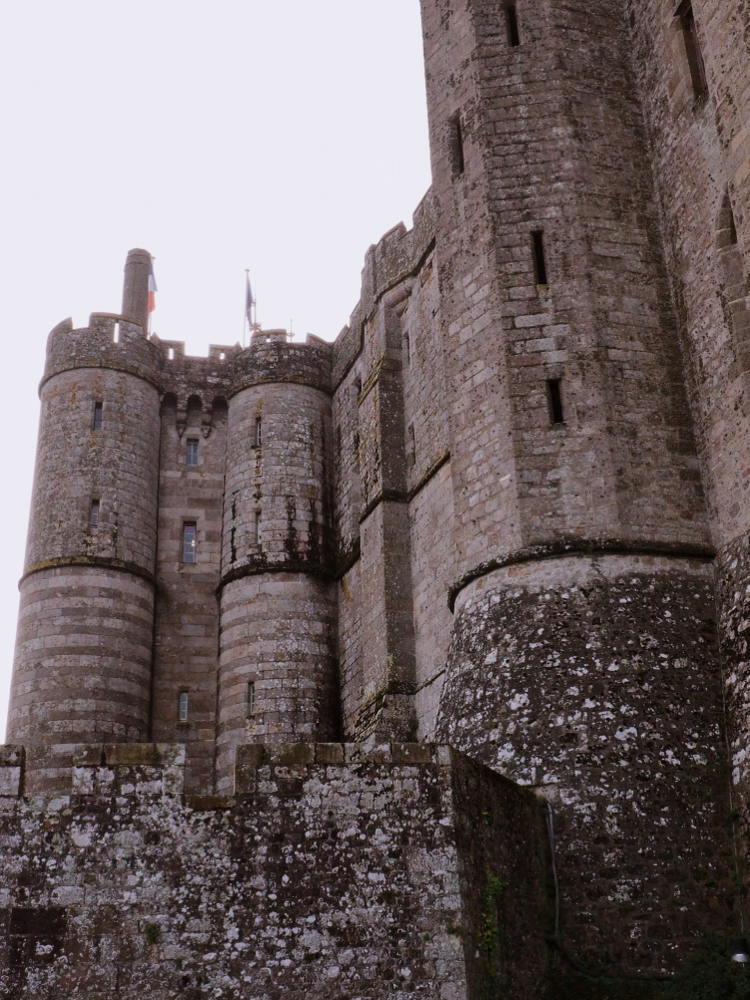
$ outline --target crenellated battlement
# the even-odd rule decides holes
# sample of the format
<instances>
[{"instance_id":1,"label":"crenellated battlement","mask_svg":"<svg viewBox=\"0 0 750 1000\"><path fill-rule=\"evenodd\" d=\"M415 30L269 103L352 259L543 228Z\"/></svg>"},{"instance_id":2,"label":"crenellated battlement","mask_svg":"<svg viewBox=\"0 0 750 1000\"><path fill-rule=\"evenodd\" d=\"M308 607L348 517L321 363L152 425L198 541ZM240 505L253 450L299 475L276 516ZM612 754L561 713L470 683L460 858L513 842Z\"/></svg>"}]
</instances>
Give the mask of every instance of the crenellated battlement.
<instances>
[{"instance_id":1,"label":"crenellated battlement","mask_svg":"<svg viewBox=\"0 0 750 1000\"><path fill-rule=\"evenodd\" d=\"M378 302L394 287L419 270L420 266L434 244L437 219L437 206L432 190L429 190L413 214L413 226L408 230L402 222L391 229L367 251L363 268L360 300L352 313L348 324L339 334L332 347L332 378L334 387L338 387L362 349L362 331L365 320L370 317Z\"/></svg>"},{"instance_id":2,"label":"crenellated battlement","mask_svg":"<svg viewBox=\"0 0 750 1000\"><path fill-rule=\"evenodd\" d=\"M74 328L70 319L61 322L49 333L45 371L39 390L51 379L62 372L83 369L109 369L134 375L149 382L163 394L172 392L180 401L197 392L227 399L252 385L280 382L312 386L328 394L331 390L332 345L310 334L304 343L293 342L284 330L256 331L248 348L238 345L210 345L208 356L186 355L184 342L162 340L155 335L145 338L141 327L119 314L92 313L87 328Z\"/></svg>"},{"instance_id":3,"label":"crenellated battlement","mask_svg":"<svg viewBox=\"0 0 750 1000\"><path fill-rule=\"evenodd\" d=\"M63 372L81 369L108 369L129 373L145 380L161 391L162 387L161 371L162 365L161 356L154 343L145 337L143 328L126 317L108 313L92 313L87 327L75 329L70 318L56 326L48 336L45 370L40 389L53 377Z\"/></svg>"}]
</instances>

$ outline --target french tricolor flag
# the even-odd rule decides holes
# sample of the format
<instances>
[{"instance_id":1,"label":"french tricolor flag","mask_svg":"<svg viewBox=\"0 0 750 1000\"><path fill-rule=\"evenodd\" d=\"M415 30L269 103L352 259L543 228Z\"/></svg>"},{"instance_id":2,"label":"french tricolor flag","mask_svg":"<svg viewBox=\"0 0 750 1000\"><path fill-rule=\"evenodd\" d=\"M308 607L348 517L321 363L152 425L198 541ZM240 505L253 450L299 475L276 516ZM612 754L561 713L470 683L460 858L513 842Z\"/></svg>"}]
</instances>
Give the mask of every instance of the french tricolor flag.
<instances>
[{"instance_id":1,"label":"french tricolor flag","mask_svg":"<svg viewBox=\"0 0 750 1000\"><path fill-rule=\"evenodd\" d=\"M153 262L151 262L149 266L148 287L148 312L149 314L155 310L155 295L158 290L154 275Z\"/></svg>"}]
</instances>

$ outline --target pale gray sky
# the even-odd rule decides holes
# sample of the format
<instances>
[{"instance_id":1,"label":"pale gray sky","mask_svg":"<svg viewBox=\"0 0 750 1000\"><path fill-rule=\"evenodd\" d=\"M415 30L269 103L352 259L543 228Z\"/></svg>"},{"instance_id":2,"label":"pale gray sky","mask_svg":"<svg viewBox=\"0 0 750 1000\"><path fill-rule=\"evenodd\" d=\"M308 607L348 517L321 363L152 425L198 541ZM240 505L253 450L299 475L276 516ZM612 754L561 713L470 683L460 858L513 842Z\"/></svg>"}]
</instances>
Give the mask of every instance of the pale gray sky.
<instances>
[{"instance_id":1,"label":"pale gray sky","mask_svg":"<svg viewBox=\"0 0 750 1000\"><path fill-rule=\"evenodd\" d=\"M430 184L418 0L324 0L273 0L10 0L4 5L0 38L0 170L3 238L0 250L0 306L6 430L4 487L0 492L4 544L0 566L0 739L4 731L38 420L38 386L48 331L68 315L81 327L92 311L119 311L124 255L135 246L154 253L159 293L153 328L164 339L186 340L191 353L204 354L209 342L233 344L242 336L245 267L251 269L259 303L258 318L267 327L289 327L333 340L357 301L363 256L368 246L400 220L411 226L411 214Z\"/></svg>"}]
</instances>

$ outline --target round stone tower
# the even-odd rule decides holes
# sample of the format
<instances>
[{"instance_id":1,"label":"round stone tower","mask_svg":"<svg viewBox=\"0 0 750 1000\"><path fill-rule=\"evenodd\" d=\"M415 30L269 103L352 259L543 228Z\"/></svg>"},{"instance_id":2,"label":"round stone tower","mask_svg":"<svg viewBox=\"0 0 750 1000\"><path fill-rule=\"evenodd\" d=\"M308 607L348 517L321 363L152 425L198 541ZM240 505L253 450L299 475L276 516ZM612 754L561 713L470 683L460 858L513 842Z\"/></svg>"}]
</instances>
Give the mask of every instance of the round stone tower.
<instances>
[{"instance_id":1,"label":"round stone tower","mask_svg":"<svg viewBox=\"0 0 750 1000\"><path fill-rule=\"evenodd\" d=\"M335 653L336 600L330 574L330 358L328 346L310 337L305 345L290 344L285 331L256 331L250 347L237 358L235 380L230 398L222 555L220 667L219 671L218 790L231 792L235 745L250 742L309 742L334 740L338 731L338 702Z\"/></svg>"},{"instance_id":2,"label":"round stone tower","mask_svg":"<svg viewBox=\"0 0 750 1000\"><path fill-rule=\"evenodd\" d=\"M138 249L127 257L123 315L92 314L88 328L74 330L69 319L54 329L48 340L45 372L41 387L41 414L34 485L21 598L8 725L8 741L27 745L142 741L147 738L151 676L160 419L157 354L146 337L144 304L150 256Z\"/></svg>"}]
</instances>

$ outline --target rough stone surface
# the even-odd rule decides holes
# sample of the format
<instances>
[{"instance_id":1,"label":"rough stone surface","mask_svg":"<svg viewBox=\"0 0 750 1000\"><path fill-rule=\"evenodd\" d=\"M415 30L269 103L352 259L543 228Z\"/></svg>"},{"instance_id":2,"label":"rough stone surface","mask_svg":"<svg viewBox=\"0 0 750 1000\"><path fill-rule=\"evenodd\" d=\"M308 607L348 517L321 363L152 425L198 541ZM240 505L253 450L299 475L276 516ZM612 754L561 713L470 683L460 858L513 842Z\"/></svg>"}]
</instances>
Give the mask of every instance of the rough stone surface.
<instances>
[{"instance_id":1,"label":"rough stone surface","mask_svg":"<svg viewBox=\"0 0 750 1000\"><path fill-rule=\"evenodd\" d=\"M572 558L522 565L488 575L462 592L437 729L438 737L545 796L555 807L565 946L590 968L605 966L646 970L669 967L690 948L690 938L708 911L715 931L731 934L739 906L734 892L720 666L716 654L711 567L664 559L612 557ZM610 922L615 913L624 926L619 944L612 939Z\"/></svg>"},{"instance_id":2,"label":"rough stone surface","mask_svg":"<svg viewBox=\"0 0 750 1000\"><path fill-rule=\"evenodd\" d=\"M238 765L238 796L221 800L182 797L183 748L174 746L68 747L68 770L56 796L0 797L0 835L3 845L0 897L0 989L6 998L91 996L132 1000L212 996L300 1000L320 997L477 1000L500 988L509 999L530 996L542 981L546 964L544 940L547 865L543 825L534 796L444 747L388 744L368 754L353 745L245 747Z\"/></svg>"}]
</instances>

